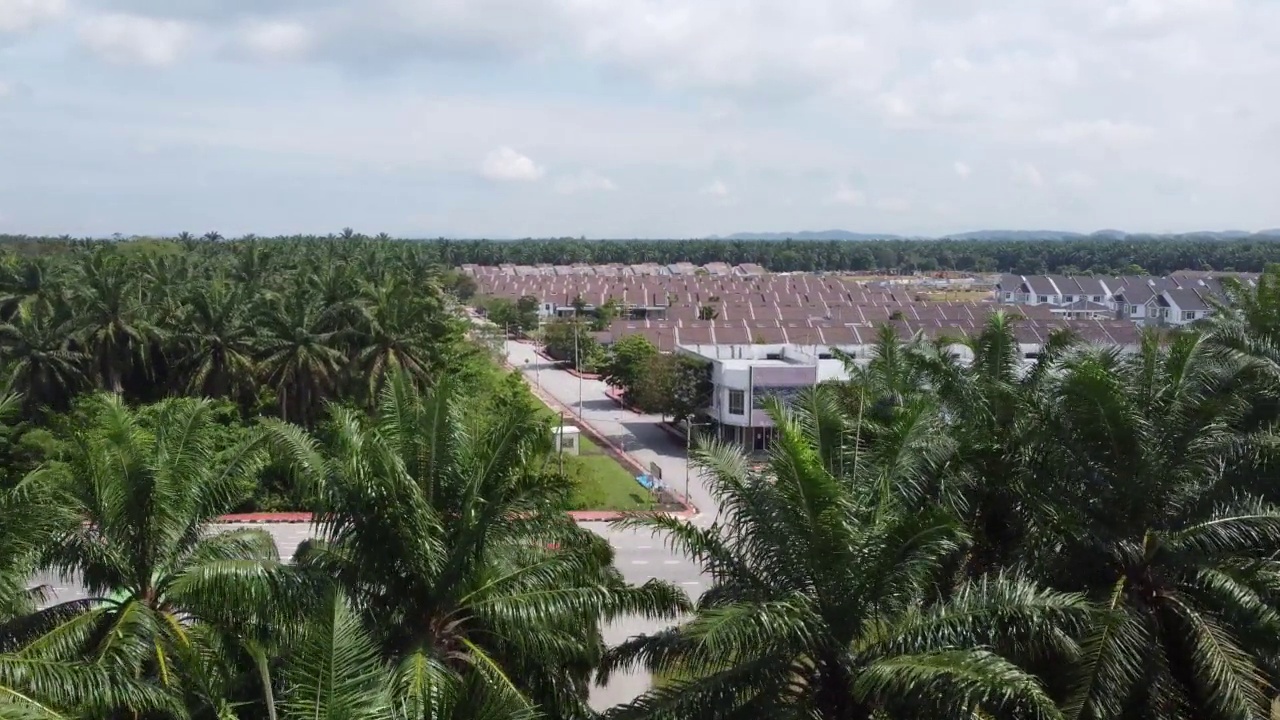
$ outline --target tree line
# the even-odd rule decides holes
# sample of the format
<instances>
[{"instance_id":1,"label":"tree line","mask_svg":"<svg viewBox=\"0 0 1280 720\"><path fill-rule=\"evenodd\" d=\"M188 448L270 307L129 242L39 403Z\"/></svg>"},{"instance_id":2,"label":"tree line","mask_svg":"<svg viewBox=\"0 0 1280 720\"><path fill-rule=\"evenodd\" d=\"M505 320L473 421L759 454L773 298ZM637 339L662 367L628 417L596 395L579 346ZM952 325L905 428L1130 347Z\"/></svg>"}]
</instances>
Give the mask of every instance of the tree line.
<instances>
[{"instance_id":1,"label":"tree line","mask_svg":"<svg viewBox=\"0 0 1280 720\"><path fill-rule=\"evenodd\" d=\"M1203 236L1130 235L1123 238L1076 238L1056 240L970 239L845 241L839 240L591 240L567 238L540 240L394 240L384 233L372 239L379 244L414 245L414 253L425 262L450 269L463 265L610 263L756 263L772 271L936 272L941 271L1084 274L1166 274L1180 270L1259 272L1269 263L1280 262L1280 236L1231 239ZM99 241L0 235L0 246L23 256L55 255ZM212 231L199 238L186 232L174 238L132 240L128 242L158 245L236 244L262 242L252 236L231 241ZM312 244L369 240L349 227L337 235L277 238L283 242Z\"/></svg>"}]
</instances>

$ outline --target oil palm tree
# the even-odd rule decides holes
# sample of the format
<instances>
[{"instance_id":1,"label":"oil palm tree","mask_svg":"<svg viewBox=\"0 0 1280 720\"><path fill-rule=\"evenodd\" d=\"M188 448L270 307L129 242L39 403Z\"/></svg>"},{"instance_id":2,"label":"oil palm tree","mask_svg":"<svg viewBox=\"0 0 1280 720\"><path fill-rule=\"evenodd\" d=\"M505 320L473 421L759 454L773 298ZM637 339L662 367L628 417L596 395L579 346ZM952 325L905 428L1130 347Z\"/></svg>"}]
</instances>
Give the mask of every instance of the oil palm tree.
<instances>
[{"instance_id":1,"label":"oil palm tree","mask_svg":"<svg viewBox=\"0 0 1280 720\"><path fill-rule=\"evenodd\" d=\"M538 707L552 717L583 717L591 673L603 650L601 623L624 613L670 618L684 606L683 594L666 583L652 581L641 587L629 587L611 565L612 551L602 539L576 526L563 511L570 489L562 478L541 472L550 436L530 409L494 417L465 412L465 398L448 381L423 394L403 372L389 378L373 418L332 407L324 443L285 423L273 423L271 434L321 500L318 529L323 539L301 548L296 561L302 568L335 580L361 617L392 672L395 700L415 707L448 706L454 717L470 717L469 708L523 715Z\"/></svg>"},{"instance_id":2,"label":"oil palm tree","mask_svg":"<svg viewBox=\"0 0 1280 720\"><path fill-rule=\"evenodd\" d=\"M368 299L357 306L358 314L351 332L353 343L353 360L349 368L351 375L359 382L358 395L368 398L370 405L376 403L381 389L391 373L402 372L417 382L425 382L432 373L446 366L447 353L461 333L455 323L451 323L440 306L438 292L432 291L412 290L399 280L392 280L384 285L366 288Z\"/></svg>"},{"instance_id":3,"label":"oil palm tree","mask_svg":"<svg viewBox=\"0 0 1280 720\"><path fill-rule=\"evenodd\" d=\"M23 396L24 412L31 416L41 408L47 407L56 410L65 410L74 394L89 385L88 358L70 342L75 321L68 308L58 301L38 296L22 301L8 321L0 325L0 345L9 387Z\"/></svg>"},{"instance_id":4,"label":"oil palm tree","mask_svg":"<svg viewBox=\"0 0 1280 720\"><path fill-rule=\"evenodd\" d=\"M213 533L209 525L245 496L264 457L255 440L226 448L221 443L222 432L207 400L171 399L140 410L130 410L117 395L105 394L89 401L86 424L73 430L66 466L47 471L69 513L85 521L71 525L55 542L47 562L52 570L82 583L90 599L56 604L27 619L21 640L24 657L49 661L88 660L121 677L146 680L186 699L187 706L225 710L227 676L212 648L220 648L219 624L232 623L270 601L283 574L271 536L263 529L249 528Z\"/></svg>"},{"instance_id":5,"label":"oil palm tree","mask_svg":"<svg viewBox=\"0 0 1280 720\"><path fill-rule=\"evenodd\" d=\"M137 386L143 383L151 376L148 356L156 333L146 314L138 274L121 256L101 249L88 256L80 268L72 296L78 343L90 358L92 371L103 389L117 393L123 392L127 381Z\"/></svg>"},{"instance_id":6,"label":"oil palm tree","mask_svg":"<svg viewBox=\"0 0 1280 720\"><path fill-rule=\"evenodd\" d=\"M256 350L252 308L242 290L220 278L208 284L200 284L193 288L185 304L181 322L172 337L179 366L185 377L185 391L190 394L215 398L227 398L237 401L244 410L254 396L256 367L253 359Z\"/></svg>"},{"instance_id":7,"label":"oil palm tree","mask_svg":"<svg viewBox=\"0 0 1280 720\"><path fill-rule=\"evenodd\" d=\"M322 402L335 392L346 359L337 345L336 332L327 328L327 311L312 294L295 284L291 291L267 298L265 312L259 320L262 330L258 361L264 383L275 392L281 417L286 420L310 426L317 419Z\"/></svg>"},{"instance_id":8,"label":"oil palm tree","mask_svg":"<svg viewBox=\"0 0 1280 720\"><path fill-rule=\"evenodd\" d=\"M667 532L671 543L701 564L715 584L699 601L692 620L668 630L635 638L612 650L603 665L603 674L638 665L675 680L610 713L614 718L804 718L939 717L986 713L1012 717L1053 717L1057 710L1038 680L1016 662L1037 655L1070 658L1079 649L1062 633L1083 627L1092 613L1083 597L1044 590L1014 575L994 574L962 583L946 600L938 600L938 582L949 582L943 570L968 542L962 527L938 507L926 512L894 491L893 468L882 467L860 449L854 420L839 432L821 426L802 404L791 411L775 403L770 409L778 433L766 472L756 473L740 449L713 443L697 454L721 507L720 520L706 529L668 518L636 518L625 523Z\"/></svg>"},{"instance_id":9,"label":"oil palm tree","mask_svg":"<svg viewBox=\"0 0 1280 720\"><path fill-rule=\"evenodd\" d=\"M1069 716L1086 718L1257 718L1267 714L1268 689L1277 679L1280 584L1280 510L1249 490L1273 483L1276 438L1268 432L1242 433L1234 428L1248 406L1247 398L1224 395L1223 388L1237 387L1243 365L1223 361L1202 335L1185 334L1169 338L1167 347L1149 333L1137 354L1129 358L1114 350L1087 350L1065 359L1050 380L1037 423L1043 435L1035 468L1038 481L1055 489L1075 521L1044 527L1048 537L1041 551L1025 559L1035 574L1062 590L1084 592L1108 612L1091 637L1073 697L1066 705Z\"/></svg>"}]
</instances>

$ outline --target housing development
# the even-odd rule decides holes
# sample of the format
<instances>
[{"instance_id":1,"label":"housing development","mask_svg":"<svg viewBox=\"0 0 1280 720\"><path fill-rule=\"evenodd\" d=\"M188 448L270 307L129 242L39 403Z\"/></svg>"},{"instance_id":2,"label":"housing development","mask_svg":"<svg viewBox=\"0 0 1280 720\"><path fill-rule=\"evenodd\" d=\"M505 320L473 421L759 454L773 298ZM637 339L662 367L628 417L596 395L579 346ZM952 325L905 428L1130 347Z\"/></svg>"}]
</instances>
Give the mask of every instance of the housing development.
<instances>
[{"instance_id":1,"label":"housing development","mask_svg":"<svg viewBox=\"0 0 1280 720\"><path fill-rule=\"evenodd\" d=\"M806 273L769 273L754 265L649 264L638 265L510 266L466 266L462 269L476 279L478 295L508 299L533 298L544 321L592 312L612 302L618 314L606 328L591 333L592 340L606 347L626 336L641 335L662 352L699 358L710 366L712 391L700 418L720 437L758 452L768 446L774 425L765 409L766 397L790 398L797 390L823 382L849 380L846 357L864 365L871 357L882 329L890 327L898 339L957 340L948 349L962 361L972 360L972 352L961 340L980 331L993 312L1016 316L1014 331L1024 364L1035 360L1054 332L1069 331L1085 342L1136 352L1143 326L1178 327L1203 319L1223 297L1223 277L1250 288L1258 274L1182 272L1165 277L1143 276L1104 277L1048 275L866 276Z\"/></svg>"}]
</instances>

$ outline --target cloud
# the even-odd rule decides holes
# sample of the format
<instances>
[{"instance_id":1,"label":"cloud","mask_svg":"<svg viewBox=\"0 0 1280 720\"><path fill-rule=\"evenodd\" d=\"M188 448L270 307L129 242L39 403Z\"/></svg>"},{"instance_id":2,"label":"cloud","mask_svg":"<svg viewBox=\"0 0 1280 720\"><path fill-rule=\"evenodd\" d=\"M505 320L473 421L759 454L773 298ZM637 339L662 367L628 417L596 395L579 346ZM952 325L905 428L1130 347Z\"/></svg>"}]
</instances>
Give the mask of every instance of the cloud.
<instances>
[{"instance_id":1,"label":"cloud","mask_svg":"<svg viewBox=\"0 0 1280 720\"><path fill-rule=\"evenodd\" d=\"M0 34L9 33L22 33L32 29L46 22L61 18L66 12L66 0L0 0Z\"/></svg>"},{"instance_id":2,"label":"cloud","mask_svg":"<svg viewBox=\"0 0 1280 720\"><path fill-rule=\"evenodd\" d=\"M1011 165L1011 173L1013 177L1018 183L1035 188L1039 188L1044 186L1044 179L1042 174L1038 168L1033 164L1026 162L1013 162Z\"/></svg>"},{"instance_id":3,"label":"cloud","mask_svg":"<svg viewBox=\"0 0 1280 720\"><path fill-rule=\"evenodd\" d=\"M295 60L304 57L314 45L314 38L310 29L300 23L287 21L260 21L247 23L241 31L240 40L243 47L250 56L262 60Z\"/></svg>"},{"instance_id":4,"label":"cloud","mask_svg":"<svg viewBox=\"0 0 1280 720\"><path fill-rule=\"evenodd\" d=\"M105 232L208 224L232 231L222 218L237 217L243 233L354 226L468 234L678 235L849 224L852 207L865 208L885 232L924 234L994 226L1150 227L1273 226L1280 166L1259 161L1259 148L1277 147L1280 97L1264 91L1280 72L1280 2L1269 0L962 0L949 3L894 0L443 0L0 0L0 64L11 89L0 147L6 166L32 179L5 197L12 230L70 231L67 218ZM600 202L549 202L546 192L512 193L486 183L457 183L459 168L496 179L546 182L548 192L601 192ZM248 67L227 57L290 61ZM910 212L890 213L897 198L910 198ZM723 194L697 192L716 178ZM198 187L188 181L191 167L202 168ZM501 141L532 155L493 149ZM606 193L604 177L627 192ZM163 75L127 66L165 67Z\"/></svg>"},{"instance_id":5,"label":"cloud","mask_svg":"<svg viewBox=\"0 0 1280 720\"><path fill-rule=\"evenodd\" d=\"M137 65L159 67L174 64L194 41L192 28L184 22L143 16L122 14L112 14L88 18L80 26L78 36L82 46L95 55L110 63L125 65Z\"/></svg>"},{"instance_id":6,"label":"cloud","mask_svg":"<svg viewBox=\"0 0 1280 720\"><path fill-rule=\"evenodd\" d=\"M555 191L561 194L574 194L595 191L612 191L616 189L615 182L591 170L584 170L578 174L559 178L556 182L554 187Z\"/></svg>"},{"instance_id":7,"label":"cloud","mask_svg":"<svg viewBox=\"0 0 1280 720\"><path fill-rule=\"evenodd\" d=\"M545 170L539 166L529 157L520 153L508 146L503 146L493 150L486 155L481 164L480 169L481 175L487 179L497 182L529 182L538 180L545 174Z\"/></svg>"},{"instance_id":8,"label":"cloud","mask_svg":"<svg viewBox=\"0 0 1280 720\"><path fill-rule=\"evenodd\" d=\"M865 205L867 201L865 193L860 190L854 188L845 183L841 183L837 188L827 199L827 203L855 207L861 207Z\"/></svg>"},{"instance_id":9,"label":"cloud","mask_svg":"<svg viewBox=\"0 0 1280 720\"><path fill-rule=\"evenodd\" d=\"M701 194L723 199L730 197L731 191L722 180L716 179L699 190Z\"/></svg>"},{"instance_id":10,"label":"cloud","mask_svg":"<svg viewBox=\"0 0 1280 720\"><path fill-rule=\"evenodd\" d=\"M0 101L12 95L15 91L13 85L2 79L0 79Z\"/></svg>"}]
</instances>

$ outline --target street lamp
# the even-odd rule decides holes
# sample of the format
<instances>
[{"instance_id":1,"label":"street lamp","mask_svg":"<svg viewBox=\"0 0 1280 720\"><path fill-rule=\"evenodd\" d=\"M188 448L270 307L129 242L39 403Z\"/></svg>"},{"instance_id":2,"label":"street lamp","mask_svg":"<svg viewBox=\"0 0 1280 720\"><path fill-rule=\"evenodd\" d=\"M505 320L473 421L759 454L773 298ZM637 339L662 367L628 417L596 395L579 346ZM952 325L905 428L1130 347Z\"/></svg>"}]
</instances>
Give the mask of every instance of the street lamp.
<instances>
[{"instance_id":1,"label":"street lamp","mask_svg":"<svg viewBox=\"0 0 1280 720\"><path fill-rule=\"evenodd\" d=\"M708 426L714 424L710 422L700 423L696 423L690 418L685 418L686 430L686 452L685 475L685 482L684 497L687 506L690 502L689 492L691 469L691 462L692 440L694 432L694 428Z\"/></svg>"}]
</instances>

